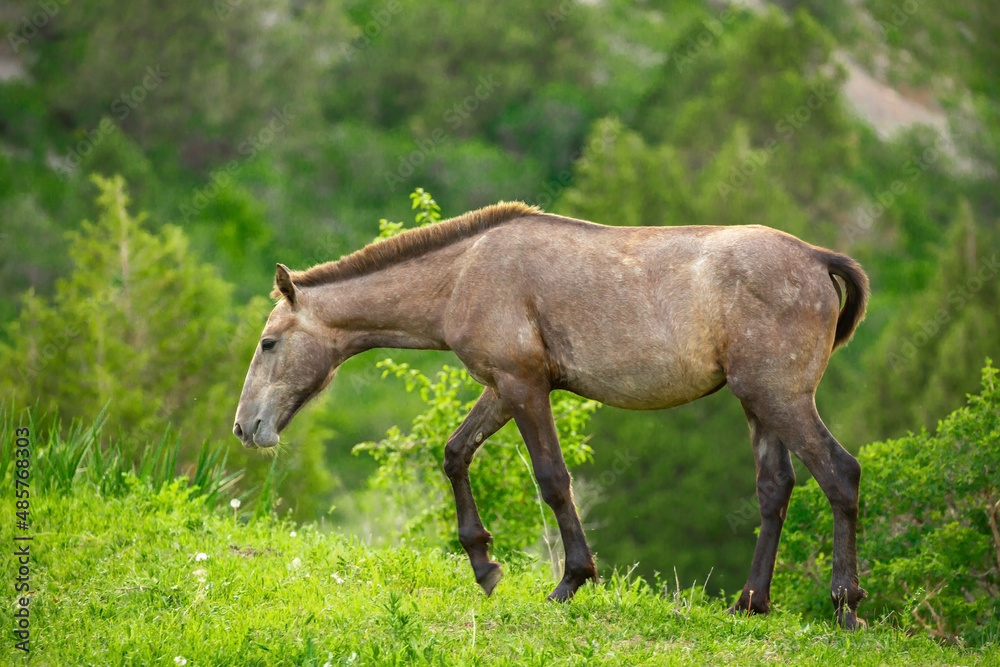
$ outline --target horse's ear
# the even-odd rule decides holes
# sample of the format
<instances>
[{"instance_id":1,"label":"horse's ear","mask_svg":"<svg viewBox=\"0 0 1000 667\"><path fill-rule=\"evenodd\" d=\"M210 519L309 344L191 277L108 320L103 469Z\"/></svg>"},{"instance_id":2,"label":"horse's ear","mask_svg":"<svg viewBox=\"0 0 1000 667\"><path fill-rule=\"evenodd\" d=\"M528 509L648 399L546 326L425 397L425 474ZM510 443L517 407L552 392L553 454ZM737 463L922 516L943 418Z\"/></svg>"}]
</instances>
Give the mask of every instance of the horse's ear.
<instances>
[{"instance_id":1,"label":"horse's ear","mask_svg":"<svg viewBox=\"0 0 1000 667\"><path fill-rule=\"evenodd\" d=\"M296 302L297 290L291 279L290 270L283 264L277 262L276 269L275 284L277 289L285 299L287 299L290 305L294 306Z\"/></svg>"}]
</instances>

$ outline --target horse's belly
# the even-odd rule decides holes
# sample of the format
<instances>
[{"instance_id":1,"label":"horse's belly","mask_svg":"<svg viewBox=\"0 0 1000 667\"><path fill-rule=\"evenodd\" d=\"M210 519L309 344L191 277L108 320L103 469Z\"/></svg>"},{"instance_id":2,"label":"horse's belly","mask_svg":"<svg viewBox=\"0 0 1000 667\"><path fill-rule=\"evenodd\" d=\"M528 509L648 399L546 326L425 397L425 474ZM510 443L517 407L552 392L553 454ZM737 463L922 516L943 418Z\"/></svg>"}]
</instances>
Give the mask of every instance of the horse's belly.
<instances>
[{"instance_id":1,"label":"horse's belly","mask_svg":"<svg viewBox=\"0 0 1000 667\"><path fill-rule=\"evenodd\" d=\"M695 354L688 356L661 350L650 350L646 355L626 355L621 358L590 359L588 363L576 364L563 369L566 388L578 394L615 407L630 409L660 409L673 407L690 402L710 393L725 382L725 374L711 354Z\"/></svg>"}]
</instances>

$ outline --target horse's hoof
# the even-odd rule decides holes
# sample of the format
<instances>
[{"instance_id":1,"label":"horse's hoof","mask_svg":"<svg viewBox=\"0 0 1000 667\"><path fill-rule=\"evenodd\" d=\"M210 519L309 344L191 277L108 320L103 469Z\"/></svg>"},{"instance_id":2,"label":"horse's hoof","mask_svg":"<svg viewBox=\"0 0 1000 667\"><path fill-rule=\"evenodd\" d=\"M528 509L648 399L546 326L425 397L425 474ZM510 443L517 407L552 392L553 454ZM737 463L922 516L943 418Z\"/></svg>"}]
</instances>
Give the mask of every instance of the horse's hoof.
<instances>
[{"instance_id":1,"label":"horse's hoof","mask_svg":"<svg viewBox=\"0 0 1000 667\"><path fill-rule=\"evenodd\" d=\"M771 602L766 598L762 603L759 597L755 599L751 596L744 595L733 605L726 610L730 615L747 617L753 615L769 615L771 608Z\"/></svg>"},{"instance_id":2,"label":"horse's hoof","mask_svg":"<svg viewBox=\"0 0 1000 667\"><path fill-rule=\"evenodd\" d=\"M502 567L497 563L490 563L488 568L481 576L477 576L477 582L482 588L486 596L490 596L498 583L502 577L503 573Z\"/></svg>"},{"instance_id":3,"label":"horse's hoof","mask_svg":"<svg viewBox=\"0 0 1000 667\"><path fill-rule=\"evenodd\" d=\"M549 600L559 602L569 602L574 596L575 592L575 588L563 582L546 598Z\"/></svg>"},{"instance_id":4,"label":"horse's hoof","mask_svg":"<svg viewBox=\"0 0 1000 667\"><path fill-rule=\"evenodd\" d=\"M838 625L847 631L858 631L867 629L867 622L863 619L857 617L856 612L849 612L844 614L842 620L838 618Z\"/></svg>"},{"instance_id":5,"label":"horse's hoof","mask_svg":"<svg viewBox=\"0 0 1000 667\"><path fill-rule=\"evenodd\" d=\"M759 614L761 615L765 615L769 614L769 611L761 611L753 608L743 607L738 607L737 605L733 605L726 610L728 614L732 616L745 617L755 616Z\"/></svg>"}]
</instances>

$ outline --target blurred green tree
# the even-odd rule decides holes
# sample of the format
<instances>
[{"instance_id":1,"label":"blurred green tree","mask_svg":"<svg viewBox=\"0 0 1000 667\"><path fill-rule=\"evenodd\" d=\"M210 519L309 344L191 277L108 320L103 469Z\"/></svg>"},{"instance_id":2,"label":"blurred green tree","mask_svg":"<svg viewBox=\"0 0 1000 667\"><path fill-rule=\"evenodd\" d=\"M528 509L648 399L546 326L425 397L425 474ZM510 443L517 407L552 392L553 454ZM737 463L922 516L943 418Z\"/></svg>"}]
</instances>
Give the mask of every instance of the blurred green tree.
<instances>
[{"instance_id":1,"label":"blurred green tree","mask_svg":"<svg viewBox=\"0 0 1000 667\"><path fill-rule=\"evenodd\" d=\"M933 426L938 416L958 407L963 396L975 388L967 369L997 350L997 336L1000 326L1000 242L988 227L977 223L968 202L961 201L944 242L936 251L938 268L925 289L894 304L892 319L882 330L876 342L866 351L861 364L869 378L869 392L854 405L858 414L850 422L863 426L870 438L896 437L909 428Z\"/></svg>"},{"instance_id":2,"label":"blurred green tree","mask_svg":"<svg viewBox=\"0 0 1000 667\"><path fill-rule=\"evenodd\" d=\"M215 269L191 259L185 236L175 227L166 227L156 236L142 229L144 216L133 217L127 210L128 201L122 177L105 178L93 178L100 191L97 200L102 213L95 224L85 220L80 231L71 234L70 255L75 268L69 278L59 282L54 299L50 303L29 292L24 299L24 309L9 333L11 345L3 348L3 362L15 372L8 376L9 390L23 403L35 398L62 408L67 418L96 414L109 399L114 403L114 425L130 433L151 436L162 431L168 420L179 428L191 427L202 437L221 437L227 429L226 423L214 424L206 418L225 398L225 386L205 381L224 375L225 364L235 362L234 354L219 355L227 346L236 322L231 314L231 287L220 278ZM252 305L260 310L260 300Z\"/></svg>"},{"instance_id":3,"label":"blurred green tree","mask_svg":"<svg viewBox=\"0 0 1000 667\"><path fill-rule=\"evenodd\" d=\"M315 121L320 73L333 61L336 43L347 40L348 25L339 3L297 3L286 0L221 0L209 3L188 1L165 4L144 0L122 5L105 0L60 4L37 36L18 46L28 55L31 72L51 114L73 129L94 130L102 116L110 116L144 148L172 142L188 166L200 169L255 149L253 143L275 110L288 109L298 122ZM32 16L39 8L30 0L15 0L12 9L19 15Z\"/></svg>"},{"instance_id":4,"label":"blurred green tree","mask_svg":"<svg viewBox=\"0 0 1000 667\"><path fill-rule=\"evenodd\" d=\"M59 282L52 300L25 293L19 316L7 326L8 343L0 344L0 363L9 370L0 381L4 396L11 396L16 408L38 404L42 411L68 422L75 418L92 419L109 403L108 431L119 433L128 454L136 455L170 428L182 436L178 459L195 460L203 440L232 440L231 425L242 379L270 304L259 296L241 308L233 307L232 286L220 277L216 268L198 261L190 251L187 239L179 228L166 224L155 234L144 229L145 214L131 215L123 178L94 176L100 213L96 222L83 221L80 231L71 234L69 251L74 267L69 277ZM302 503L313 508L323 500L310 494L328 492L332 481L323 464L323 435L308 418L300 418L287 437L297 444L287 468L297 472L285 491L302 492ZM251 477L266 475L267 461L250 460Z\"/></svg>"}]
</instances>

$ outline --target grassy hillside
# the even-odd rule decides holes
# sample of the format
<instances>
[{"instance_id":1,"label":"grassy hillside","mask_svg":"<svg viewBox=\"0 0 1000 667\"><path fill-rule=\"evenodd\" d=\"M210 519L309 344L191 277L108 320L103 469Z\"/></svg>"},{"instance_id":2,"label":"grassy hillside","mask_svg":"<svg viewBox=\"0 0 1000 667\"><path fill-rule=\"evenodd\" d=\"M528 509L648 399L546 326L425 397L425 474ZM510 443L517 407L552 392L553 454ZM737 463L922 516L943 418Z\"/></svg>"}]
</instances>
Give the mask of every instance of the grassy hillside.
<instances>
[{"instance_id":1,"label":"grassy hillside","mask_svg":"<svg viewBox=\"0 0 1000 667\"><path fill-rule=\"evenodd\" d=\"M623 576L585 587L570 605L557 605L543 600L553 584L539 562L507 563L507 575L491 598L485 598L475 586L464 557L410 545L378 550L343 538L319 524L298 525L271 518L248 520L233 513L208 510L183 481L163 485L158 491L130 476L131 490L117 497L102 497L83 484L68 494L49 493L33 499L32 648L28 661L14 648L8 631L0 663L42 665L139 665L540 664L757 664L764 662L873 665L998 664L997 649L967 651L900 634L872 619L869 631L848 635L824 623L804 624L799 617L778 611L769 618L730 618L720 602L707 600L700 590L655 587ZM15 571L9 549L0 558L4 574ZM11 628L10 605L3 623Z\"/></svg>"},{"instance_id":2,"label":"grassy hillside","mask_svg":"<svg viewBox=\"0 0 1000 667\"><path fill-rule=\"evenodd\" d=\"M131 463L167 429L181 440L174 473L195 464L203 440L224 444L251 486L269 474L267 463L240 451L230 433L239 391L266 315L276 261L299 270L358 249L378 234L378 220L412 221L410 191L422 187L438 198L444 218L501 200L521 199L549 211L616 225L765 224L846 253L864 265L873 286L868 317L849 347L833 356L816 400L823 418L847 450L933 424L974 391L983 358L998 358L1000 222L1000 14L990 0L777 0L749 3L690 0L506 2L429 3L418 0L243 0L155 2L5 0L0 9L0 139L0 368L0 398L17 410L31 406L90 424L104 407L107 434L122 434L121 455ZM674 572L687 582L713 571L711 588L742 586L754 546L754 464L743 411L727 390L678 410L638 412L602 408L591 422L593 460L573 471L602 572L639 563L635 573ZM293 421L280 489L300 520L315 520L337 504L334 520L359 535L371 535L369 516L351 525L377 467L372 457L350 455L354 444L377 440L418 413L420 399L381 377L374 361L389 356L431 373L457 358L435 352L378 352L346 363L329 392ZM407 525L416 515L399 511L386 525ZM472 483L494 488L497 482L483 474ZM513 534L492 522L499 543Z\"/></svg>"},{"instance_id":3,"label":"grassy hillside","mask_svg":"<svg viewBox=\"0 0 1000 667\"><path fill-rule=\"evenodd\" d=\"M575 0L438 3L416 0L4 1L0 10L0 170L0 474L6 528L28 520L36 534L31 561L33 664L380 664L393 662L646 663L800 662L1000 664L1000 657L961 646L1000 645L1000 391L991 374L988 404L930 431L976 387L984 357L1000 358L1000 15L993 0L803 0L737 3L714 0ZM848 638L829 627L830 504L801 465L779 556L778 616L766 620L725 617L722 602L745 582L759 516L745 415L729 390L671 411L636 411L568 409L561 441L604 585L587 588L570 607L547 606L548 568L515 550L557 526L538 498L514 423L492 437L473 463L472 488L508 573L493 599L482 599L463 560L433 549L457 548L450 484L441 472L444 444L480 388L469 385L450 395L453 373L425 397L375 363L388 356L432 378L453 353L373 350L346 363L327 393L294 418L276 460L242 449L231 434L236 403L267 312L276 261L300 270L358 249L398 221L422 223L410 194L433 193L445 218L500 200L523 200L546 210L615 225L764 224L845 253L862 263L873 287L866 320L849 347L833 356L817 395L818 410L838 440L863 462L859 556L871 632ZM15 427L25 423L33 435L30 521L14 503ZM0 667L13 662L12 617L21 599L6 600ZM634 565L633 576L665 572L671 588L610 580ZM185 497L186 484L161 492L180 473L207 494L206 503ZM327 521L312 529L268 519L277 496L288 521ZM13 593L16 563L10 538L0 558ZM429 540L389 552L398 531ZM948 649L906 637L901 627L949 642ZM712 570L706 596L688 589ZM379 546L345 543L350 533Z\"/></svg>"}]
</instances>

